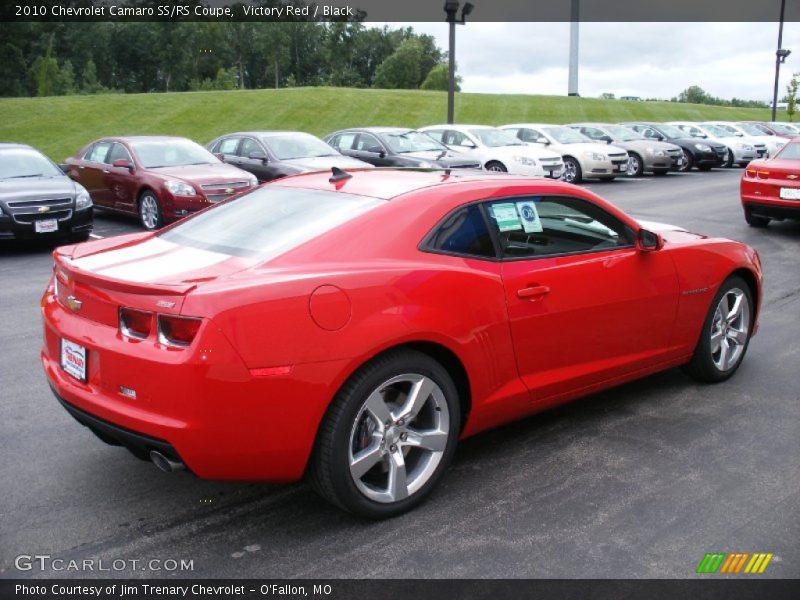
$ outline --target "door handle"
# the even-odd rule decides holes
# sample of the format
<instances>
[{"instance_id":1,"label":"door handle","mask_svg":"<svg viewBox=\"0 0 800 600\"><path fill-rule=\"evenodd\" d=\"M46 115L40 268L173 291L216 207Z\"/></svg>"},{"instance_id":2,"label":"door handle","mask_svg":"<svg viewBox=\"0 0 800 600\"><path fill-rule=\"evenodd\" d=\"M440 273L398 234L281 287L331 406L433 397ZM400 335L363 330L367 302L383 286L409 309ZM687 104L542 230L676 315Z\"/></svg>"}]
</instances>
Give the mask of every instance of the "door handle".
<instances>
[{"instance_id":1,"label":"door handle","mask_svg":"<svg viewBox=\"0 0 800 600\"><path fill-rule=\"evenodd\" d=\"M517 292L518 297L522 299L535 300L540 298L546 295L550 292L550 287L541 285L537 285L535 286L531 286L520 289Z\"/></svg>"}]
</instances>

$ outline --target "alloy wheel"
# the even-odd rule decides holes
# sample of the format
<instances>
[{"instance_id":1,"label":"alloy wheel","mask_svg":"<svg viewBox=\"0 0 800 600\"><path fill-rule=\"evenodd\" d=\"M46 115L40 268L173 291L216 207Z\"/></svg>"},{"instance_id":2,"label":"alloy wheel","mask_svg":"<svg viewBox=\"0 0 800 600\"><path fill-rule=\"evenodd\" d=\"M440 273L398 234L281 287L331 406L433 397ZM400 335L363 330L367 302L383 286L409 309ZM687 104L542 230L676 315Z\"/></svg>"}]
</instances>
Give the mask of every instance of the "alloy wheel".
<instances>
[{"instance_id":1,"label":"alloy wheel","mask_svg":"<svg viewBox=\"0 0 800 600\"><path fill-rule=\"evenodd\" d=\"M418 374L406 373L394 377L377 387L367 398L354 421L350 436L349 457L350 475L358 490L369 499L381 503L393 503L405 499L423 487L435 472L447 448L450 426L448 406L442 389L431 378Z\"/></svg>"},{"instance_id":2,"label":"alloy wheel","mask_svg":"<svg viewBox=\"0 0 800 600\"><path fill-rule=\"evenodd\" d=\"M716 308L711 325L711 357L714 364L720 371L729 371L737 365L743 354L748 339L750 319L750 306L748 298L740 288L734 287L727 291L721 298Z\"/></svg>"},{"instance_id":3,"label":"alloy wheel","mask_svg":"<svg viewBox=\"0 0 800 600\"><path fill-rule=\"evenodd\" d=\"M159 221L159 208L156 200L151 194L147 194L140 200L140 214L143 225L149 230L156 229Z\"/></svg>"}]
</instances>

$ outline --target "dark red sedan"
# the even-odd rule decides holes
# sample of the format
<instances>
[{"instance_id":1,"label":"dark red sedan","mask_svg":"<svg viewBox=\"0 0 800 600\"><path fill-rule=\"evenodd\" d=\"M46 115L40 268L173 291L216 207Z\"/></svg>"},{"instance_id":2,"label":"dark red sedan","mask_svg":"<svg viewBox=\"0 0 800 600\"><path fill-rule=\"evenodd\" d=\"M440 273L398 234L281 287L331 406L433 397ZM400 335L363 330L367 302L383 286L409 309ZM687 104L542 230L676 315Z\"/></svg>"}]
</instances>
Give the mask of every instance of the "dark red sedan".
<instances>
[{"instance_id":1,"label":"dark red sedan","mask_svg":"<svg viewBox=\"0 0 800 600\"><path fill-rule=\"evenodd\" d=\"M745 219L748 224L755 227L766 227L771 220L800 219L800 136L786 144L777 155L769 159L752 161L747 166L741 180L740 190Z\"/></svg>"},{"instance_id":2,"label":"dark red sedan","mask_svg":"<svg viewBox=\"0 0 800 600\"><path fill-rule=\"evenodd\" d=\"M257 185L257 180L253 175L223 162L200 145L186 138L162 136L132 136L100 139L83 148L76 156L65 159L69 167L68 175L87 189L97 207L137 215L143 227L148 230L153 230L236 194L246 191Z\"/></svg>"},{"instance_id":3,"label":"dark red sedan","mask_svg":"<svg viewBox=\"0 0 800 600\"><path fill-rule=\"evenodd\" d=\"M676 227L638 222L589 191L566 183L536 178L372 169L347 173L315 173L284 178L155 233L128 235L55 250L55 273L41 301L45 343L40 357L49 383L67 411L107 442L122 445L167 471L185 467L202 478L290 482L306 476L319 493L342 508L374 519L396 515L418 504L439 482L460 438L649 373L680 366L702 381L717 382L729 378L741 364L759 317L762 277L757 251L741 243L692 233Z\"/></svg>"}]
</instances>

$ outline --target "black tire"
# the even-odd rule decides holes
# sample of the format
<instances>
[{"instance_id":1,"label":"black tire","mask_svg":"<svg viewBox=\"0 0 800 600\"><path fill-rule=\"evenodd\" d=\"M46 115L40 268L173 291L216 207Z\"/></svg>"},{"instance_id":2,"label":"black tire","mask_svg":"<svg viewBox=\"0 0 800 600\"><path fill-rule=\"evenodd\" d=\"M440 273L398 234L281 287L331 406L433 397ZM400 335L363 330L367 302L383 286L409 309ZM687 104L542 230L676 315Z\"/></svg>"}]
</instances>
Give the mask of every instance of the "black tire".
<instances>
[{"instance_id":1,"label":"black tire","mask_svg":"<svg viewBox=\"0 0 800 600\"><path fill-rule=\"evenodd\" d=\"M629 166L626 172L626 176L631 177L641 177L644 172L644 163L640 155L634 153L630 153L629 160Z\"/></svg>"},{"instance_id":2,"label":"black tire","mask_svg":"<svg viewBox=\"0 0 800 600\"><path fill-rule=\"evenodd\" d=\"M137 207L140 223L143 228L149 231L157 230L163 226L163 215L159 200L155 194L150 190L144 190L141 194L139 198Z\"/></svg>"},{"instance_id":3,"label":"black tire","mask_svg":"<svg viewBox=\"0 0 800 600\"><path fill-rule=\"evenodd\" d=\"M701 171L706 172L711 170L712 166L706 165L701 165L697 167L699 171Z\"/></svg>"},{"instance_id":4,"label":"black tire","mask_svg":"<svg viewBox=\"0 0 800 600\"><path fill-rule=\"evenodd\" d=\"M685 148L682 149L683 155L683 164L677 169L681 172L690 172L694 164L694 160L693 156L691 152Z\"/></svg>"},{"instance_id":5,"label":"black tire","mask_svg":"<svg viewBox=\"0 0 800 600\"><path fill-rule=\"evenodd\" d=\"M504 164L498 161L490 161L486 163L485 168L487 171L500 172L507 172L507 169Z\"/></svg>"},{"instance_id":6,"label":"black tire","mask_svg":"<svg viewBox=\"0 0 800 600\"><path fill-rule=\"evenodd\" d=\"M732 168L734 165L734 157L733 152L729 149L727 153L727 157L725 162L724 165L725 168Z\"/></svg>"},{"instance_id":7,"label":"black tire","mask_svg":"<svg viewBox=\"0 0 800 600\"><path fill-rule=\"evenodd\" d=\"M564 158L564 171L563 180L569 183L575 184L580 183L583 179L581 166L575 158L569 156Z\"/></svg>"},{"instance_id":8,"label":"black tire","mask_svg":"<svg viewBox=\"0 0 800 600\"><path fill-rule=\"evenodd\" d=\"M427 355L410 349L398 349L377 357L364 365L347 381L333 400L320 426L308 469L307 478L314 490L328 501L353 514L370 519L382 519L397 516L415 507L427 497L442 477L454 454L460 429L460 408L457 389L449 373L437 362ZM351 469L354 436L358 438L361 425L367 418L367 399L393 378L406 375L421 376L436 384L446 405L429 410L427 414L439 419L447 415L447 423L440 426L447 431L446 444L438 460L418 489L397 501L375 501L358 487ZM375 443L375 434L380 441L381 458L360 478L387 473L387 490L391 485L388 472L392 454L385 451L392 442L387 440L395 425L403 425L402 421L395 421L384 433L371 431L364 434ZM411 451L407 455L399 440L395 440L401 456L407 461ZM415 415L406 425L417 423ZM409 477L416 471L412 465ZM435 402L433 392L429 401Z\"/></svg>"},{"instance_id":9,"label":"black tire","mask_svg":"<svg viewBox=\"0 0 800 600\"><path fill-rule=\"evenodd\" d=\"M86 232L87 233L81 233L70 236L69 240L73 243L82 243L88 241L90 238L90 233Z\"/></svg>"},{"instance_id":10,"label":"black tire","mask_svg":"<svg viewBox=\"0 0 800 600\"><path fill-rule=\"evenodd\" d=\"M757 216L752 213L752 208L748 206L744 206L744 212L745 222L752 227L760 228L764 228L768 226L770 219L766 217Z\"/></svg>"},{"instance_id":11,"label":"black tire","mask_svg":"<svg viewBox=\"0 0 800 600\"><path fill-rule=\"evenodd\" d=\"M741 277L734 275L725 280L714 297L711 303L701 331L700 337L691 360L684 368L685 372L698 381L710 383L721 382L731 377L739 367L746 353L752 333L755 311L752 292L749 286ZM739 292L747 301L747 315L741 315L741 328L744 332L744 340L736 344L735 348L740 348L740 352L736 356L735 361L725 368L721 368L716 362L714 356L720 349L712 350L712 335L718 324L716 317L717 308L722 306L722 313L729 305L730 301ZM724 342L728 343L728 336L726 332L722 337ZM727 331L735 328L731 327L723 330ZM723 299L726 304L722 305Z\"/></svg>"},{"instance_id":12,"label":"black tire","mask_svg":"<svg viewBox=\"0 0 800 600\"><path fill-rule=\"evenodd\" d=\"M669 173L669 169L658 169L653 171L654 176L663 176L668 174Z\"/></svg>"}]
</instances>

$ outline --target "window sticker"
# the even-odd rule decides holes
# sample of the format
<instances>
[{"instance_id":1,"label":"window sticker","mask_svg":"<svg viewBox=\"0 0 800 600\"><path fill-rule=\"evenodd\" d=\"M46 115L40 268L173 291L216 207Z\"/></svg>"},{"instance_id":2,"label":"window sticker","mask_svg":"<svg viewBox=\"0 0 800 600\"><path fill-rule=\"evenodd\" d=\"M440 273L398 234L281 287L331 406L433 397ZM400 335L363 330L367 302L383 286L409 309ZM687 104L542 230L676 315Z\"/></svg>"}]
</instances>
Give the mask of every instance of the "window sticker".
<instances>
[{"instance_id":1,"label":"window sticker","mask_svg":"<svg viewBox=\"0 0 800 600\"><path fill-rule=\"evenodd\" d=\"M503 204L495 204L491 206L492 214L497 223L498 228L500 232L522 230L522 225L515 204L511 203L505 203Z\"/></svg>"},{"instance_id":2,"label":"window sticker","mask_svg":"<svg viewBox=\"0 0 800 600\"><path fill-rule=\"evenodd\" d=\"M524 201L522 202L517 202L516 207L521 218L522 225L525 233L539 233L543 232L543 227L541 222L534 201Z\"/></svg>"}]
</instances>

